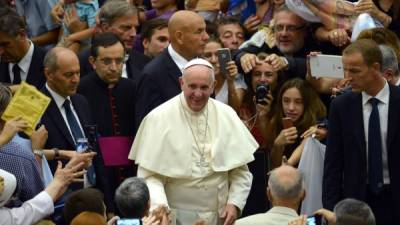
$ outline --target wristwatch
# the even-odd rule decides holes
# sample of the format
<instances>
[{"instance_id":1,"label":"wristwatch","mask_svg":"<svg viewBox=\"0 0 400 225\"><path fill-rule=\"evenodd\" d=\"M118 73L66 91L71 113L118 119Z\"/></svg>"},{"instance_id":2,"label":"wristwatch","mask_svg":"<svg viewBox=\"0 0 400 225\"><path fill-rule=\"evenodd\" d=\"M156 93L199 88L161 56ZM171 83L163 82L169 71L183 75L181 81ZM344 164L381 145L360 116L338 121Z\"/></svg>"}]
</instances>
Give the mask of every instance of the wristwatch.
<instances>
[{"instance_id":1,"label":"wristwatch","mask_svg":"<svg viewBox=\"0 0 400 225\"><path fill-rule=\"evenodd\" d=\"M54 152L54 159L60 159L61 157L60 156L59 149L57 148L52 148L52 149Z\"/></svg>"},{"instance_id":2,"label":"wristwatch","mask_svg":"<svg viewBox=\"0 0 400 225\"><path fill-rule=\"evenodd\" d=\"M33 150L33 153L41 158L43 158L44 154L44 151L41 149L37 149Z\"/></svg>"}]
</instances>

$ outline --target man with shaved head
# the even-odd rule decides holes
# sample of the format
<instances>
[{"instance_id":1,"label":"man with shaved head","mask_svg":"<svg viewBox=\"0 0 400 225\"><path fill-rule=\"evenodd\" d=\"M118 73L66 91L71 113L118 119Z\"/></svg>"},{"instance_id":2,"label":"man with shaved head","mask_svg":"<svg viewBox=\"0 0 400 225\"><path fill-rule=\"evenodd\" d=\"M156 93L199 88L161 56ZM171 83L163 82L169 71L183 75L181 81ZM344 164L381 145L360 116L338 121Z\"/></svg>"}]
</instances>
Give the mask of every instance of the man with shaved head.
<instances>
[{"instance_id":1,"label":"man with shaved head","mask_svg":"<svg viewBox=\"0 0 400 225\"><path fill-rule=\"evenodd\" d=\"M182 74L181 70L187 62L194 58L201 56L204 50L205 45L209 37L206 32L206 25L204 19L194 12L183 10L173 14L169 21L168 28L171 44L158 56L152 61L146 65L139 80L137 93L136 112L136 123L138 127L143 118L153 109L162 103L177 95L180 91L179 78Z\"/></svg>"},{"instance_id":2,"label":"man with shaved head","mask_svg":"<svg viewBox=\"0 0 400 225\"><path fill-rule=\"evenodd\" d=\"M264 224L273 225L287 225L289 221L296 219L298 216L297 211L301 203L305 196L305 191L301 173L296 169L287 165L283 165L275 169L271 172L268 183L267 196L273 207L265 213L249 216L241 219L236 222L235 225L260 225Z\"/></svg>"},{"instance_id":3,"label":"man with shaved head","mask_svg":"<svg viewBox=\"0 0 400 225\"><path fill-rule=\"evenodd\" d=\"M136 135L129 157L138 164L138 177L144 177L151 193L151 210L160 205L168 205L176 217L173 221L180 225L194 224L197 219L204 219L208 225L232 225L239 215L245 204L251 186L252 176L246 165L254 159L253 153L259 146L232 108L209 97L214 91L215 80L213 66L204 59L193 59L184 66L182 76L179 80L182 92L153 110L144 119Z\"/></svg>"}]
</instances>

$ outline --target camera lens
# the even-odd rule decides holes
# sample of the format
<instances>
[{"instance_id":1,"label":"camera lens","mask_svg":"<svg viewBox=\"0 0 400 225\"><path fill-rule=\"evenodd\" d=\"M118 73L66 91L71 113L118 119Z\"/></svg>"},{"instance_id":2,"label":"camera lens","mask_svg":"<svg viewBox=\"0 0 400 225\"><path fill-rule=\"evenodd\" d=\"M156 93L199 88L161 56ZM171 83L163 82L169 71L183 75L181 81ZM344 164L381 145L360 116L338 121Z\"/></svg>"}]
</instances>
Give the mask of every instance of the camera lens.
<instances>
[{"instance_id":1,"label":"camera lens","mask_svg":"<svg viewBox=\"0 0 400 225\"><path fill-rule=\"evenodd\" d=\"M256 88L256 102L260 104L266 104L266 102L262 99L266 98L266 96L269 90L269 85L267 84L258 84Z\"/></svg>"}]
</instances>

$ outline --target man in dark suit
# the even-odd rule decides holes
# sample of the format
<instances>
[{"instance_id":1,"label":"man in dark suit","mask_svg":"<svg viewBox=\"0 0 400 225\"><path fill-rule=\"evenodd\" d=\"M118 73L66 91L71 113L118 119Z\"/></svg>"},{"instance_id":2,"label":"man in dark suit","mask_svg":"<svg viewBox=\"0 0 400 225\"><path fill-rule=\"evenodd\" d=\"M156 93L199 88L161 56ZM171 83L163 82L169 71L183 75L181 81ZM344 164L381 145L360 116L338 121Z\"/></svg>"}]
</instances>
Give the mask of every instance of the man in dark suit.
<instances>
[{"instance_id":1,"label":"man in dark suit","mask_svg":"<svg viewBox=\"0 0 400 225\"><path fill-rule=\"evenodd\" d=\"M400 153L398 149L400 145L400 100L400 90L386 81L381 73L382 55L376 43L369 39L354 42L343 51L343 61L345 77L349 78L352 88L352 92L346 93L338 97L332 102L329 121L329 132L324 167L323 190L323 203L325 208L332 209L337 202L345 198L353 198L365 201L370 205L377 219L377 225L386 224L397 224L396 217L400 212L400 166Z\"/></svg>"},{"instance_id":2,"label":"man in dark suit","mask_svg":"<svg viewBox=\"0 0 400 225\"><path fill-rule=\"evenodd\" d=\"M100 32L113 32L121 39L124 45L127 57L123 68L123 72L122 76L131 79L136 80L144 67L150 60L147 56L133 50L133 46L136 34L136 28L139 26L137 10L135 6L125 1L109 1L101 7L99 15L100 15ZM89 61L90 51L86 50L79 54L81 70L81 75L84 76L94 71Z\"/></svg>"},{"instance_id":3,"label":"man in dark suit","mask_svg":"<svg viewBox=\"0 0 400 225\"><path fill-rule=\"evenodd\" d=\"M205 45L209 37L205 30L206 26L203 18L194 12L182 10L177 12L169 19L168 30L171 41L171 44L158 56L154 59L144 68L138 84L136 107L136 126L138 127L143 118L153 109L164 102L175 96L181 92L179 78L182 74L181 70L189 60L203 55Z\"/></svg>"},{"instance_id":4,"label":"man in dark suit","mask_svg":"<svg viewBox=\"0 0 400 225\"><path fill-rule=\"evenodd\" d=\"M48 138L45 147L49 149L56 148L54 154L54 158L62 158L57 149L70 150L69 156L73 156L76 152L78 139L88 137L88 133L85 133L87 126L93 124L91 120L91 114L87 100L82 95L76 94L80 79L79 74L79 62L75 53L65 48L56 47L48 52L44 60L45 71L44 71L47 81L45 86L40 90L45 94L51 98L50 104L42 117L41 122L45 126L48 131ZM56 164L50 161L51 168L54 173Z\"/></svg>"},{"instance_id":5,"label":"man in dark suit","mask_svg":"<svg viewBox=\"0 0 400 225\"><path fill-rule=\"evenodd\" d=\"M45 53L45 50L33 44L27 37L27 28L23 18L18 15L15 11L7 8L2 8L0 11L0 55L1 59L0 66L0 82L17 85L25 80L28 83L33 85L39 89L45 84L45 78L43 74L43 61Z\"/></svg>"}]
</instances>

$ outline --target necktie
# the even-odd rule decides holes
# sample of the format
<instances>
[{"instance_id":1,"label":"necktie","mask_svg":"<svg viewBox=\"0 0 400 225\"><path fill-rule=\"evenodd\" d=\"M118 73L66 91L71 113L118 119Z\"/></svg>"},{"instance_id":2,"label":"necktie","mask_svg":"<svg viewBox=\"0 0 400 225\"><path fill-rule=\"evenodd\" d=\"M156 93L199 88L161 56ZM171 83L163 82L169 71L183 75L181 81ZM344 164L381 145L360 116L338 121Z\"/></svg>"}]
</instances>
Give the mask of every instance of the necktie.
<instances>
[{"instance_id":1,"label":"necktie","mask_svg":"<svg viewBox=\"0 0 400 225\"><path fill-rule=\"evenodd\" d=\"M14 76L13 82L11 83L16 84L20 84L21 82L20 67L19 68L18 64L14 64L13 68L12 69Z\"/></svg>"},{"instance_id":2,"label":"necktie","mask_svg":"<svg viewBox=\"0 0 400 225\"><path fill-rule=\"evenodd\" d=\"M368 137L368 151L369 173L369 183L371 191L375 194L379 194L382 188L383 184L383 180L382 157L382 144L381 135L379 114L378 107L379 100L375 98L372 98L368 101L372 104L372 109L369 120Z\"/></svg>"},{"instance_id":3,"label":"necktie","mask_svg":"<svg viewBox=\"0 0 400 225\"><path fill-rule=\"evenodd\" d=\"M70 100L66 99L63 105L64 108L66 113L67 121L71 130L71 131L76 144L78 139L79 138L84 138L84 136L81 130L77 120L71 109L70 104Z\"/></svg>"}]
</instances>

